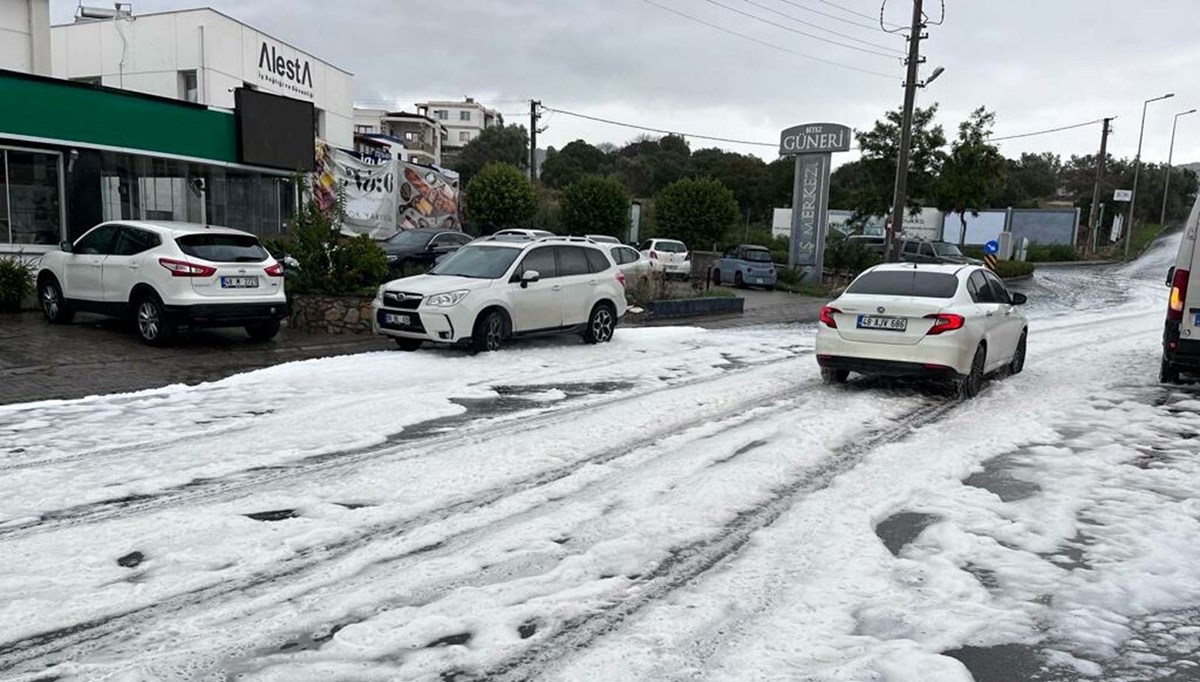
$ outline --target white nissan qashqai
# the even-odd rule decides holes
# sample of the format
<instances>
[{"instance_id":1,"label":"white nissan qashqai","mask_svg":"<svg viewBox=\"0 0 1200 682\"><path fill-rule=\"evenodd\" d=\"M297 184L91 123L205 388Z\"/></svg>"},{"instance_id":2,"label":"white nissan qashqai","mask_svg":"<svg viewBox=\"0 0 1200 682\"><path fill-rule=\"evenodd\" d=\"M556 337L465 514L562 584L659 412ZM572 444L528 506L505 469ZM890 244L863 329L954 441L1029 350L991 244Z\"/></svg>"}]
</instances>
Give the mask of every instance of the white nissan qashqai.
<instances>
[{"instance_id":1,"label":"white nissan qashqai","mask_svg":"<svg viewBox=\"0 0 1200 682\"><path fill-rule=\"evenodd\" d=\"M868 375L944 377L953 381L962 397L976 396L986 375L994 372L1021 373L1025 363L1028 329L1026 320L1018 307L1026 302L1025 294L1010 293L1002 281L990 271L974 265L934 265L899 263L876 266L861 273L841 296L820 311L816 348L817 358L825 383L843 383L851 371Z\"/></svg>"},{"instance_id":2,"label":"white nissan qashqai","mask_svg":"<svg viewBox=\"0 0 1200 682\"><path fill-rule=\"evenodd\" d=\"M579 332L587 343L608 342L627 307L624 290L624 277L605 248L585 238L553 237L495 236L474 241L463 247L425 274L396 280L381 286L373 303L373 322L376 332L394 338L401 350L417 350L424 342L461 345L477 352L498 350L509 337L550 333Z\"/></svg>"},{"instance_id":3,"label":"white nissan qashqai","mask_svg":"<svg viewBox=\"0 0 1200 682\"><path fill-rule=\"evenodd\" d=\"M179 328L242 326L256 340L269 340L278 332L286 307L282 266L271 257L253 234L222 227L166 221L122 221L98 224L73 243L63 242L60 249L43 254L36 280L39 299L46 320L53 324L69 324L77 310L135 318L138 335L148 344L162 345L171 341Z\"/></svg>"}]
</instances>

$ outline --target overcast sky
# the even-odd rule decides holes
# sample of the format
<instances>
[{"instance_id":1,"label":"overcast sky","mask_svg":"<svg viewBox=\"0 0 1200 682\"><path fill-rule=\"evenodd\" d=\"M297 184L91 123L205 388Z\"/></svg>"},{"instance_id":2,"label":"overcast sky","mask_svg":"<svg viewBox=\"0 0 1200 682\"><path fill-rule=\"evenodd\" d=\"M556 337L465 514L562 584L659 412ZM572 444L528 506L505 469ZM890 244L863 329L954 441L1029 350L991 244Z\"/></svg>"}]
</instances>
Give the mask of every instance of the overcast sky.
<instances>
[{"instance_id":1,"label":"overcast sky","mask_svg":"<svg viewBox=\"0 0 1200 682\"><path fill-rule=\"evenodd\" d=\"M653 127L776 144L781 129L796 123L830 121L862 129L902 102L904 38L878 29L879 2L872 0L456 0L449 2L394 0L209 0L209 5L355 74L356 95L361 105L409 108L416 101L472 96L504 113L507 121L528 123L528 98L540 99L545 106ZM1149 105L1143 159L1165 162L1174 114L1200 105L1200 13L1194 0L946 0L945 23L928 28L923 75L942 65L946 73L918 95L918 105L940 102L940 119L950 136L967 112L983 104L997 113L996 136L1018 134L1117 116L1109 150L1117 156L1134 156L1143 100L1172 91L1177 97ZM1006 155L1050 150L1063 155L1093 153L1098 149L1100 125L999 143ZM639 132L553 113L538 144L560 146L576 138L621 144ZM1200 161L1200 114L1180 119L1175 162ZM656 4L776 46L885 76L843 68L766 46L675 14ZM134 0L134 14L205 5L187 0ZM774 159L773 148L690 140L693 149L712 145ZM847 49L754 20L747 13L781 25L893 57ZM893 23L908 23L910 0L887 0L886 18ZM70 21L77 1L50 0L54 23ZM933 22L942 15L938 0L925 0Z\"/></svg>"}]
</instances>

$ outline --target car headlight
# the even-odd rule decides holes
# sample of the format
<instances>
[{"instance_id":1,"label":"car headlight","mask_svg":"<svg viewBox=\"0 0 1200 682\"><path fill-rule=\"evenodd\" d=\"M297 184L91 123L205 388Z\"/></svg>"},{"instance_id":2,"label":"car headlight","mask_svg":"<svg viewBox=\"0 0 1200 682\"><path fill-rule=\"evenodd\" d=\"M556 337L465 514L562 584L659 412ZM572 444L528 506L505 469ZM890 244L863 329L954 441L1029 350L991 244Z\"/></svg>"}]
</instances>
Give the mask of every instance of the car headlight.
<instances>
[{"instance_id":1,"label":"car headlight","mask_svg":"<svg viewBox=\"0 0 1200 682\"><path fill-rule=\"evenodd\" d=\"M426 299L426 304L432 307L448 307L456 305L464 299L470 291L467 290L456 291L438 294L431 296Z\"/></svg>"},{"instance_id":2,"label":"car headlight","mask_svg":"<svg viewBox=\"0 0 1200 682\"><path fill-rule=\"evenodd\" d=\"M373 303L374 304L382 305L382 302L385 289L385 286L379 286L376 293Z\"/></svg>"},{"instance_id":3,"label":"car headlight","mask_svg":"<svg viewBox=\"0 0 1200 682\"><path fill-rule=\"evenodd\" d=\"M387 254L386 257L386 261L390 263L395 262L398 258L398 256L393 254Z\"/></svg>"}]
</instances>

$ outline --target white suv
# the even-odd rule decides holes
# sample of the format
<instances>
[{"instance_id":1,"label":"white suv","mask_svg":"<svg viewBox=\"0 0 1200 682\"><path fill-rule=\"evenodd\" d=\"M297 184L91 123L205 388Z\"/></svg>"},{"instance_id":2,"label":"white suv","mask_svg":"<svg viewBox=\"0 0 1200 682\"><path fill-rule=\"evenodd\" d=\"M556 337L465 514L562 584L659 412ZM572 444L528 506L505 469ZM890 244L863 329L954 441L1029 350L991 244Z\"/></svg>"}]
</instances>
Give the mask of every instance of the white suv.
<instances>
[{"instance_id":1,"label":"white suv","mask_svg":"<svg viewBox=\"0 0 1200 682\"><path fill-rule=\"evenodd\" d=\"M425 342L463 345L476 352L498 350L508 337L546 333L579 332L588 344L610 341L619 319L626 311L623 275L604 248L584 238L551 237L530 240L501 237L484 238L462 247L427 274L391 281L380 288L373 303L375 332L392 337L403 350L416 350Z\"/></svg>"},{"instance_id":2,"label":"white suv","mask_svg":"<svg viewBox=\"0 0 1200 682\"><path fill-rule=\"evenodd\" d=\"M138 335L148 344L161 345L171 341L180 326L195 327L243 326L252 338L263 341L275 336L286 309L282 266L274 260L251 233L221 227L172 222L121 221L104 223L91 229L74 243L62 242L60 250L43 255L37 275L38 295L46 320L57 325L71 322L76 311L136 317Z\"/></svg>"}]
</instances>

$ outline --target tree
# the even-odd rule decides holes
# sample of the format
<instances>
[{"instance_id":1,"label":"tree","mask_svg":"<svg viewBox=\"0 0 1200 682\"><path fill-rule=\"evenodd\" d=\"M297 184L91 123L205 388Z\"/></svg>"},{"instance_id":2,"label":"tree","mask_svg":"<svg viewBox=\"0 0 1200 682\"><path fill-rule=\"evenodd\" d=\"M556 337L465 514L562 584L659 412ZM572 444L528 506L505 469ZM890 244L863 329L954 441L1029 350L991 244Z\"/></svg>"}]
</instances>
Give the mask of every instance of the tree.
<instances>
[{"instance_id":1,"label":"tree","mask_svg":"<svg viewBox=\"0 0 1200 682\"><path fill-rule=\"evenodd\" d=\"M612 162L606 153L582 140L576 140L564 146L562 150L549 149L542 165L540 178L545 185L552 188L561 189L587 175L605 175L612 169Z\"/></svg>"},{"instance_id":2,"label":"tree","mask_svg":"<svg viewBox=\"0 0 1200 682\"><path fill-rule=\"evenodd\" d=\"M1060 188L1059 176L1062 168L1062 160L1058 155L1048 152L1037 154L1023 153L1019 160L1007 159L1006 183L996 202L997 206L1024 208L1033 208L1038 206L1041 200L1053 198L1057 195Z\"/></svg>"},{"instance_id":3,"label":"tree","mask_svg":"<svg viewBox=\"0 0 1200 682\"><path fill-rule=\"evenodd\" d=\"M567 186L563 192L560 201L560 217L562 228L570 235L601 234L624 238L628 230L630 214L630 201L618 181L594 176L587 176Z\"/></svg>"},{"instance_id":4,"label":"tree","mask_svg":"<svg viewBox=\"0 0 1200 682\"><path fill-rule=\"evenodd\" d=\"M770 179L767 163L755 156L727 152L713 148L697 150L691 157L692 174L696 177L710 177L719 181L732 190L738 202L740 211L743 215L748 214L753 220L770 220L772 210Z\"/></svg>"},{"instance_id":5,"label":"tree","mask_svg":"<svg viewBox=\"0 0 1200 682\"><path fill-rule=\"evenodd\" d=\"M691 174L691 154L686 142L681 136L668 135L659 139L643 136L617 151L615 168L618 178L630 195L638 197L652 196L673 182Z\"/></svg>"},{"instance_id":6,"label":"tree","mask_svg":"<svg viewBox=\"0 0 1200 682\"><path fill-rule=\"evenodd\" d=\"M967 119L960 124L958 135L953 144L949 156L945 159L936 187L937 206L940 210L958 213L960 218L959 245L965 244L967 212L976 217L981 209L988 207L1004 188L1007 162L996 147L986 142L995 120L995 114L981 106L972 112Z\"/></svg>"},{"instance_id":7,"label":"tree","mask_svg":"<svg viewBox=\"0 0 1200 682\"><path fill-rule=\"evenodd\" d=\"M461 176L460 181L464 187L488 163L505 163L520 169L528 168L528 135L524 126L518 125L488 127L462 148L452 166Z\"/></svg>"},{"instance_id":8,"label":"tree","mask_svg":"<svg viewBox=\"0 0 1200 682\"><path fill-rule=\"evenodd\" d=\"M489 234L502 229L527 227L537 211L537 194L531 183L519 169L512 165L501 163L492 163L484 166L467 185L466 196L466 211L468 220L483 234Z\"/></svg>"},{"instance_id":9,"label":"tree","mask_svg":"<svg viewBox=\"0 0 1200 682\"><path fill-rule=\"evenodd\" d=\"M719 181L707 178L678 180L664 188L655 202L655 221L658 236L678 239L699 248L705 248L721 241L725 230L737 222L738 214L738 205L733 193Z\"/></svg>"},{"instance_id":10,"label":"tree","mask_svg":"<svg viewBox=\"0 0 1200 682\"><path fill-rule=\"evenodd\" d=\"M876 122L872 130L856 133L856 139L862 152L861 171L864 176L846 198L849 202L848 208L854 212L853 222L861 223L871 216L890 215L892 207L903 110L888 111L884 119ZM916 108L913 115L912 140L908 173L907 207L912 210L933 202L936 196L936 180L946 155L943 150L946 140L943 128L932 123L938 109L936 104L926 108Z\"/></svg>"}]
</instances>

